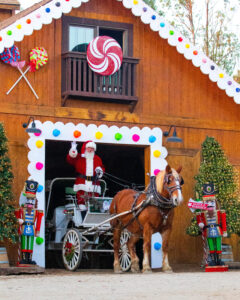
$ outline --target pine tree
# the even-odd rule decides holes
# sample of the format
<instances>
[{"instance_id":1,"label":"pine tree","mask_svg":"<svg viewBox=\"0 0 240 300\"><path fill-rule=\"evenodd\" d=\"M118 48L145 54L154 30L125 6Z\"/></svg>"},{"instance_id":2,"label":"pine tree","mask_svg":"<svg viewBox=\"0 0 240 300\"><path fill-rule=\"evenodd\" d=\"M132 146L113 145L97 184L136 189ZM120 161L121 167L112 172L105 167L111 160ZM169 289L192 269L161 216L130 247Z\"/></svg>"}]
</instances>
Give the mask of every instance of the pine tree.
<instances>
[{"instance_id":1,"label":"pine tree","mask_svg":"<svg viewBox=\"0 0 240 300\"><path fill-rule=\"evenodd\" d=\"M7 239L8 241L15 242L17 237L17 221L15 217L14 210L12 203L13 199L12 194L11 187L13 176L11 168L11 163L8 154L7 138L6 137L4 128L2 123L0 123L0 241L3 241L3 239Z\"/></svg>"},{"instance_id":2,"label":"pine tree","mask_svg":"<svg viewBox=\"0 0 240 300\"><path fill-rule=\"evenodd\" d=\"M199 173L195 177L196 182L195 189L196 194L198 194L200 199L202 199L202 188L203 184L209 182L213 182L215 187L216 193L216 198L221 208L226 211L227 219L228 234L235 233L240 235L240 211L239 188L239 179L237 171L233 167L228 161L227 157L225 155L223 150L218 142L212 137L207 137L202 146L202 162L199 169ZM194 217L191 222L191 225L187 229L187 233L190 235L198 235L200 232Z\"/></svg>"}]
</instances>

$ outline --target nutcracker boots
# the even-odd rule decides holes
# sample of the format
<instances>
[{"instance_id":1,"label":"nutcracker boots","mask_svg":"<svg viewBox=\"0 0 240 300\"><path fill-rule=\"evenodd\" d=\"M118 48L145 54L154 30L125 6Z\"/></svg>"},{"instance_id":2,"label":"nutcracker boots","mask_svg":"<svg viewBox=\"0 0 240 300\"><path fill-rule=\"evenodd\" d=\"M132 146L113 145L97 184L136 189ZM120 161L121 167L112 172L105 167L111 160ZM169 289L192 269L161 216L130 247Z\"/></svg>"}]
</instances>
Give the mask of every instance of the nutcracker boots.
<instances>
[{"instance_id":1,"label":"nutcracker boots","mask_svg":"<svg viewBox=\"0 0 240 300\"><path fill-rule=\"evenodd\" d=\"M215 253L210 253L210 259L211 259L209 263L207 264L210 266L216 266Z\"/></svg>"},{"instance_id":2,"label":"nutcracker boots","mask_svg":"<svg viewBox=\"0 0 240 300\"><path fill-rule=\"evenodd\" d=\"M23 252L22 253L22 260L20 260L20 264L28 264L27 254L29 253Z\"/></svg>"},{"instance_id":3,"label":"nutcracker boots","mask_svg":"<svg viewBox=\"0 0 240 300\"><path fill-rule=\"evenodd\" d=\"M226 264L221 260L221 254L219 253L215 253L216 261L216 265L222 266Z\"/></svg>"},{"instance_id":4,"label":"nutcracker boots","mask_svg":"<svg viewBox=\"0 0 240 300\"><path fill-rule=\"evenodd\" d=\"M36 262L32 260L32 253L26 253L27 255L27 263L29 264L36 265Z\"/></svg>"}]
</instances>

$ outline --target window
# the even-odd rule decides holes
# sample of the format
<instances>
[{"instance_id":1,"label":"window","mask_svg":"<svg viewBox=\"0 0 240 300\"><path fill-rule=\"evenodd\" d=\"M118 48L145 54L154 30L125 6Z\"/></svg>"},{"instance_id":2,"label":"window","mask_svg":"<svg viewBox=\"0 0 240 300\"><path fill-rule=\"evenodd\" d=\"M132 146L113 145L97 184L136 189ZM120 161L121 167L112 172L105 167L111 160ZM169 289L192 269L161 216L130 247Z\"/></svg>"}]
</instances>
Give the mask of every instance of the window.
<instances>
[{"instance_id":1,"label":"window","mask_svg":"<svg viewBox=\"0 0 240 300\"><path fill-rule=\"evenodd\" d=\"M136 73L136 69L139 59L133 58L133 24L120 23L90 19L79 18L67 16L63 16L62 20L62 94L63 100L62 105L65 105L66 100L70 97L73 98L86 100L91 99L97 101L122 103L131 104L130 111L133 110L139 98L135 95ZM120 45L123 51L123 60L121 68L115 73L109 76L102 76L94 72L89 68L86 56L87 46L96 36L109 36L115 39Z\"/></svg>"},{"instance_id":2,"label":"window","mask_svg":"<svg viewBox=\"0 0 240 300\"><path fill-rule=\"evenodd\" d=\"M73 51L74 52L86 52L88 45L93 38L99 36L109 36L115 39L119 43L123 50L123 55L131 57L132 55L132 38L133 26L132 24L111 22L91 19L78 18L74 17L64 16L63 19L63 35L62 46L63 52Z\"/></svg>"}]
</instances>

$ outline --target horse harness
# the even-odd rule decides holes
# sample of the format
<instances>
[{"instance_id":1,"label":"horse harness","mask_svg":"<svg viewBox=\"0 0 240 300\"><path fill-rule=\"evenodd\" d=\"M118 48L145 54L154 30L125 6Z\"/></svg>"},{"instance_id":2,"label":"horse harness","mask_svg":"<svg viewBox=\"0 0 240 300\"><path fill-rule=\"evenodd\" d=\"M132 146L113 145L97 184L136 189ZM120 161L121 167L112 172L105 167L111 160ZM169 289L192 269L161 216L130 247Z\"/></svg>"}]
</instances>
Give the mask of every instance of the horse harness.
<instances>
[{"instance_id":1,"label":"horse harness","mask_svg":"<svg viewBox=\"0 0 240 300\"><path fill-rule=\"evenodd\" d=\"M150 183L146 191L136 193L134 197L134 200L133 204L131 208L131 213L133 214L133 218L124 226L124 228L128 227L135 219L137 221L141 229L143 229L143 228L138 219L138 217L143 210L148 206L156 206L159 210L163 218L163 225L165 226L167 222L168 216L169 213L171 209L175 207L174 202L169 199L166 198L159 193L157 192L156 185L156 178L155 176L151 176L150 181ZM145 193L146 197L141 206L136 210L135 209L139 197ZM170 195L171 196L174 191L179 189L180 191L181 189L181 185L176 185L172 187L166 187ZM169 176L170 174L166 175L165 174L164 183L164 184L169 182ZM181 184L183 184L183 180L182 179Z\"/></svg>"}]
</instances>

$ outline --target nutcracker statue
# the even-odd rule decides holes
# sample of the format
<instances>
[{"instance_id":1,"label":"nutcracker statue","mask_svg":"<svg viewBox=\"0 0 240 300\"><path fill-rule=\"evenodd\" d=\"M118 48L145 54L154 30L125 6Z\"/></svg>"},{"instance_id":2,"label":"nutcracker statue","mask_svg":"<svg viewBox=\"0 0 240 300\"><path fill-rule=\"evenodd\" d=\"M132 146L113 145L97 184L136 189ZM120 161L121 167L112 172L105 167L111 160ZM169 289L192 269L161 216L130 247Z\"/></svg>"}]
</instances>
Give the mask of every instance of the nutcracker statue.
<instances>
[{"instance_id":1,"label":"nutcracker statue","mask_svg":"<svg viewBox=\"0 0 240 300\"><path fill-rule=\"evenodd\" d=\"M19 223L19 234L21 237L21 255L20 264L27 264L34 265L37 263L32 260L33 247L34 243L34 237L37 236L37 244L41 244L44 240L39 237L40 232L41 222L43 215L43 210L37 210L37 203L36 194L38 186L38 182L31 180L27 180L25 183L22 195L26 196L25 197L25 203L21 205L21 207L15 213Z\"/></svg>"},{"instance_id":2,"label":"nutcracker statue","mask_svg":"<svg viewBox=\"0 0 240 300\"><path fill-rule=\"evenodd\" d=\"M215 195L214 185L213 183L203 184L203 201L206 205L206 210L203 211L197 214L197 221L198 225L202 230L205 238L206 236L211 260L208 264L208 266L223 266L224 262L221 260L222 246L222 236L227 237L226 214L224 210L217 209L217 203Z\"/></svg>"}]
</instances>

